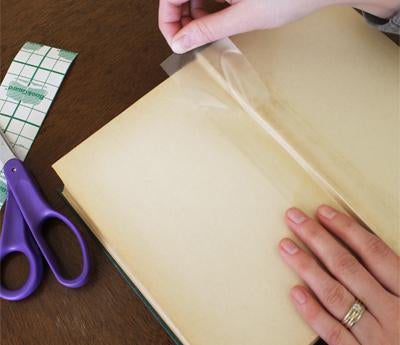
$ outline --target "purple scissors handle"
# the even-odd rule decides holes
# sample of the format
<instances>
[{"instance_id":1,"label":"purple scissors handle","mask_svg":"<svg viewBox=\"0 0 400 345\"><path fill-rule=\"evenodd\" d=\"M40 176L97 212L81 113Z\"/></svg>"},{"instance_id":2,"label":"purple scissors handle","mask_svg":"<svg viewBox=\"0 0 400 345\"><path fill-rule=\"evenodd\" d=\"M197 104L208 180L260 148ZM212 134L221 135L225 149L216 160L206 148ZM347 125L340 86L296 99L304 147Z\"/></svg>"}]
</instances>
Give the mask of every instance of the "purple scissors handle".
<instances>
[{"instance_id":1,"label":"purple scissors handle","mask_svg":"<svg viewBox=\"0 0 400 345\"><path fill-rule=\"evenodd\" d=\"M43 271L43 262L38 247L36 245L12 194L10 193L7 200L3 223L3 231L0 238L0 263L9 254L13 252L18 252L22 253L28 258L30 269L28 278L23 287L16 290L10 290L1 285L0 286L0 297L13 301L22 299L30 295L37 287L40 283Z\"/></svg>"},{"instance_id":2,"label":"purple scissors handle","mask_svg":"<svg viewBox=\"0 0 400 345\"><path fill-rule=\"evenodd\" d=\"M11 159L3 166L8 186L8 195L0 242L0 263L6 255L12 252L21 252L27 257L30 267L30 272L27 281L19 290L9 290L0 285L0 297L9 300L19 300L27 297L35 290L41 281L43 266L41 256L42 254L58 281L63 285L70 288L78 288L87 282L89 271L89 260L86 245L79 231L66 217L52 209L43 198L32 178L18 159ZM44 222L50 219L57 219L67 225L77 238L82 252L83 264L82 270L79 276L73 279L67 279L62 276L56 262L54 255L43 237L41 232Z\"/></svg>"}]
</instances>

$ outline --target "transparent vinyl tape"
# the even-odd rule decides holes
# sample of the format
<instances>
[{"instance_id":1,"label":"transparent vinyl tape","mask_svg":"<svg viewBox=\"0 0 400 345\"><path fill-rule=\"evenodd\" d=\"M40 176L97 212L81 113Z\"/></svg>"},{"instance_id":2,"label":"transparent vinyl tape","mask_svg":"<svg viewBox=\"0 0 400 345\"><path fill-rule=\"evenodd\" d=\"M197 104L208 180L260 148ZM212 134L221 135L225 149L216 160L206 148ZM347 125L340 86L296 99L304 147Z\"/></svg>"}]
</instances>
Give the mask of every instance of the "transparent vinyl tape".
<instances>
[{"instance_id":1,"label":"transparent vinyl tape","mask_svg":"<svg viewBox=\"0 0 400 345\"><path fill-rule=\"evenodd\" d=\"M215 43L205 48L202 48L183 55L173 54L160 65L170 76L183 67L190 63L197 62L206 74L212 77L216 83L232 96L232 97L250 117L281 145L303 168L325 187L329 188L328 184L303 156L293 147L284 132L283 128L278 126L275 114L280 109L273 107L274 100L272 99L270 91L257 74L257 73L250 63L237 47L230 39L226 38ZM185 93L192 92L196 92L196 89L182 85L182 88L186 90ZM213 106L212 104L204 104L206 105Z\"/></svg>"},{"instance_id":2,"label":"transparent vinyl tape","mask_svg":"<svg viewBox=\"0 0 400 345\"><path fill-rule=\"evenodd\" d=\"M195 83L190 84L184 83L176 72L189 64L196 64L204 73L210 77L231 96L250 118L254 121L286 151L321 187L325 189L350 212L356 215L336 191L312 165L309 161L304 158L288 140L289 133L285 133L284 127L279 125L279 107L271 98L271 93L244 55L230 39L226 38L204 48L200 48L185 54L173 54L160 65L168 75L173 77L181 86L183 94L187 95L189 99L194 100L201 106L213 107L223 106L210 95L204 97L204 90L194 87Z\"/></svg>"},{"instance_id":3,"label":"transparent vinyl tape","mask_svg":"<svg viewBox=\"0 0 400 345\"><path fill-rule=\"evenodd\" d=\"M206 47L198 49L183 55L174 54L164 61L161 66L180 87L182 97L188 102L194 102L201 107L213 108L230 107L224 97L216 97L216 87L221 88L228 95L235 105L240 107L245 115L255 123L299 164L303 170L343 208L365 225L374 231L388 233L398 224L394 217L398 203L394 195L384 190L381 181L366 174L359 166L357 160L351 161L346 152L351 152L352 146L347 144L345 155L329 137L334 135L319 127L319 123L310 121L306 117L299 114L294 106L280 97L276 89L266 83L258 70L250 62L242 51L229 39L223 39ZM367 201L356 190L369 190L376 200ZM194 78L208 78L214 82L201 83L194 82ZM193 76L188 78L188 73L179 73L184 68L192 68ZM262 153L262 149L252 159L259 160ZM282 190L286 195L290 195L291 190ZM328 114L320 114L319 121ZM388 239L397 246L397 240ZM337 121L347 121L345 116ZM221 131L225 130L221 121Z\"/></svg>"}]
</instances>

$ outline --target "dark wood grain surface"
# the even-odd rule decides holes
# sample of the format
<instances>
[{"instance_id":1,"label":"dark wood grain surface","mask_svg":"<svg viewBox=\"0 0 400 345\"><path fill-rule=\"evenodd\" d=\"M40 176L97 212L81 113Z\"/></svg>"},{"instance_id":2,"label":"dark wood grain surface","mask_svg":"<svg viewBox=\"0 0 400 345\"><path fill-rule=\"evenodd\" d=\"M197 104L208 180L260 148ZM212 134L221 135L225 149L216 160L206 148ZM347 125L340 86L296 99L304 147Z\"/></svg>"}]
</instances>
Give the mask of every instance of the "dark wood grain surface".
<instances>
[{"instance_id":1,"label":"dark wood grain surface","mask_svg":"<svg viewBox=\"0 0 400 345\"><path fill-rule=\"evenodd\" d=\"M62 184L51 167L53 163L166 78L159 64L171 53L157 28L157 12L158 2L154 0L34 0L2 0L1 5L1 78L2 80L14 56L27 40L79 52L78 57L67 75L43 126L26 160L26 165L34 175L51 205L78 223L77 219L57 191ZM0 341L2 345L61 344L122 344L139 345L174 344L165 332L109 261L82 224L80 228L88 244L91 255L92 271L89 283L83 288L75 290L63 288L46 269L43 281L39 288L29 299L16 303L0 301ZM80 253L73 237L64 228L47 226L44 234L65 267L65 274L72 276L80 270ZM28 266L22 256L12 256L2 267L1 276L7 286L14 288L23 282L27 275Z\"/></svg>"},{"instance_id":2,"label":"dark wood grain surface","mask_svg":"<svg viewBox=\"0 0 400 345\"><path fill-rule=\"evenodd\" d=\"M75 217L56 191L62 184L51 167L54 162L166 78L159 64L171 53L158 30L157 21L158 2L154 0L104 0L100 1L34 0L3 0L1 4L1 78L2 80L14 56L27 40L79 52L78 56L66 77L35 142L26 160L26 164L37 180L50 204L76 222ZM80 227L89 247L93 268L89 284L83 288L75 290L63 288L46 269L43 281L36 293L22 302L14 303L4 301L0 302L1 322L1 345L62 344L141 344L169 344L173 343L158 323L104 255L101 250L84 228ZM71 275L79 271L80 253L74 239L63 228L46 228L46 238L51 242L52 247L67 264L65 270ZM28 271L26 262L20 256L8 260L2 271L5 283L12 288L23 281Z\"/></svg>"}]
</instances>

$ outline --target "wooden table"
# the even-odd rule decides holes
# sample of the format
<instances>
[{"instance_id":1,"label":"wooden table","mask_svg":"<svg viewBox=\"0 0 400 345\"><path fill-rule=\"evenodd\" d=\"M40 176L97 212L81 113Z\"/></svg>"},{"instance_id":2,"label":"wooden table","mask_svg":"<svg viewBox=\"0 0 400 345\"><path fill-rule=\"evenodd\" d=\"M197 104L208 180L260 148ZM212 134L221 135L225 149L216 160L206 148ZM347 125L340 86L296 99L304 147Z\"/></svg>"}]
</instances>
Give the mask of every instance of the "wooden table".
<instances>
[{"instance_id":1,"label":"wooden table","mask_svg":"<svg viewBox=\"0 0 400 345\"><path fill-rule=\"evenodd\" d=\"M24 42L31 41L80 52L62 86L26 161L27 167L33 172L50 204L77 222L77 218L57 192L62 184L51 167L54 162L105 124L166 78L159 65L171 52L158 30L157 23L158 2L149 0L105 0L101 1L45 0L26 1L22 0L6 0L1 5L1 78L2 80L13 58ZM93 269L89 284L80 289L73 290L62 287L46 269L42 283L34 295L20 303L1 302L1 345L40 344L117 344L141 345L174 344L110 262L82 224L80 228L89 246ZM74 238L62 228L57 227L48 232L45 228L45 235L52 247L66 263L65 272L71 275L78 272L80 265L80 254ZM9 287L17 287L27 276L28 266L22 256L17 256L7 261L1 275Z\"/></svg>"},{"instance_id":2,"label":"wooden table","mask_svg":"<svg viewBox=\"0 0 400 345\"><path fill-rule=\"evenodd\" d=\"M158 30L157 20L158 2L146 0L114 0L92 1L42 0L29 1L19 0L2 1L1 26L1 78L2 80L13 58L22 45L28 40L79 52L78 56L66 77L52 107L26 160L27 167L32 171L51 205L76 221L72 212L56 191L63 185L51 167L53 163L165 79L166 75L158 65L172 53ZM88 285L81 289L73 290L62 287L47 269L44 275L44 280L35 294L26 300L18 303L1 302L1 344L49 344L139 344L174 344L108 260L88 232L82 225L81 230L87 241L91 255L93 271ZM68 260L66 271L71 274L78 272L80 256L77 244L64 228L57 228L45 232L46 237L64 262ZM8 286L15 287L24 280L28 271L28 264L19 256L8 261L2 273Z\"/></svg>"}]
</instances>

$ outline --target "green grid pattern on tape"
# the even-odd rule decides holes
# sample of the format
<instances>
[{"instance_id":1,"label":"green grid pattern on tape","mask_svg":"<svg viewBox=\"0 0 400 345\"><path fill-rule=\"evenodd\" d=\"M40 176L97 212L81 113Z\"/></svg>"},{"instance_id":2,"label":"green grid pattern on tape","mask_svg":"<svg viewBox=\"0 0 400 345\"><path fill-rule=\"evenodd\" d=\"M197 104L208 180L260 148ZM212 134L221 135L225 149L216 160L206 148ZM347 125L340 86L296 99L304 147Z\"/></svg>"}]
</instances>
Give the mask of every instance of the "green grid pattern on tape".
<instances>
[{"instance_id":1,"label":"green grid pattern on tape","mask_svg":"<svg viewBox=\"0 0 400 345\"><path fill-rule=\"evenodd\" d=\"M19 159L24 160L34 140L55 97L64 77L77 54L76 53L31 42L26 42L15 57L0 87L0 127L5 133L15 151L16 155ZM0 208L6 197L6 181L2 170L0 176ZM43 77L38 78L40 72Z\"/></svg>"}]
</instances>

